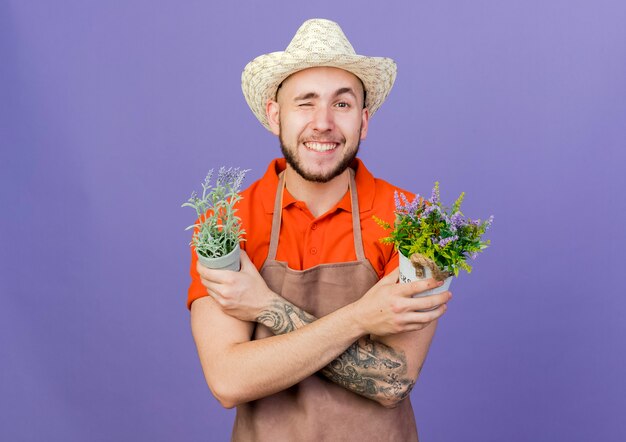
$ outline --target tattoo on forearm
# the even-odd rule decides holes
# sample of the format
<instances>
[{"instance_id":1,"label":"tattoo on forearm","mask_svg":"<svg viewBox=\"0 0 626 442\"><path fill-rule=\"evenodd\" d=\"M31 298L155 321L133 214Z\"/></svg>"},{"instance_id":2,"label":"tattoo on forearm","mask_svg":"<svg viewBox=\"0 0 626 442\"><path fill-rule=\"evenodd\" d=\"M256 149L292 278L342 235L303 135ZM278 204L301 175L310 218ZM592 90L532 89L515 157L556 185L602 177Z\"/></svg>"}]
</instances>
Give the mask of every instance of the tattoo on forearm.
<instances>
[{"instance_id":1,"label":"tattoo on forearm","mask_svg":"<svg viewBox=\"0 0 626 442\"><path fill-rule=\"evenodd\" d=\"M264 311L257 317L256 322L260 323L271 329L277 335L284 334L295 330L307 324L314 322L317 319L303 310L287 302L275 301L270 308Z\"/></svg>"},{"instance_id":2,"label":"tattoo on forearm","mask_svg":"<svg viewBox=\"0 0 626 442\"><path fill-rule=\"evenodd\" d=\"M352 391L372 399L384 398L402 400L409 394L415 382L406 376L406 358L402 352L397 352L393 348L367 338L362 338L351 346L341 355L327 366L323 368L321 372L332 381Z\"/></svg>"},{"instance_id":3,"label":"tattoo on forearm","mask_svg":"<svg viewBox=\"0 0 626 442\"><path fill-rule=\"evenodd\" d=\"M414 385L414 381L407 376L406 358L403 352L399 352L384 344L364 337L350 346L346 351L321 370L322 374L333 382L351 391L371 399L381 399L402 400L408 396ZM281 299L276 301L257 318L257 322L266 326L276 335L288 333L315 321L317 318L285 300Z\"/></svg>"}]
</instances>

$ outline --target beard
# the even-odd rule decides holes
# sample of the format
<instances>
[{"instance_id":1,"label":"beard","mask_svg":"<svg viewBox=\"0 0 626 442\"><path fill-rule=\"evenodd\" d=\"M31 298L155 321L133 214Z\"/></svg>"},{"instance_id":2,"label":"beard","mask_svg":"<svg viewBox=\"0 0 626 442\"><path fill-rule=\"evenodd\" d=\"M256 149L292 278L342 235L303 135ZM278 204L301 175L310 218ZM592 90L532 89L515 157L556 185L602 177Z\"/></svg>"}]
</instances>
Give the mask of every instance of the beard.
<instances>
[{"instance_id":1,"label":"beard","mask_svg":"<svg viewBox=\"0 0 626 442\"><path fill-rule=\"evenodd\" d=\"M287 148L281 134L279 137L281 150L287 162L294 170L299 175L307 181L319 183L325 183L330 181L344 172L352 163L356 157L360 146L360 136L359 136L355 149L341 160L334 168L327 172L317 174L306 171L300 159L297 155L297 145L294 149Z\"/></svg>"}]
</instances>

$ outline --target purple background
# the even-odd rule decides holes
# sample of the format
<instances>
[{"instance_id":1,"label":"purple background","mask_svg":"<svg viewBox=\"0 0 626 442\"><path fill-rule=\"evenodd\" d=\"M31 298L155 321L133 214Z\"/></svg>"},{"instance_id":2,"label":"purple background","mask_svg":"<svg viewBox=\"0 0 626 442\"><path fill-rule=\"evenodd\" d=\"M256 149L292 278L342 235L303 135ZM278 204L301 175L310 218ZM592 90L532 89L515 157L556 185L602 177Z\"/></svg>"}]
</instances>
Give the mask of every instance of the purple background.
<instances>
[{"instance_id":1,"label":"purple background","mask_svg":"<svg viewBox=\"0 0 626 442\"><path fill-rule=\"evenodd\" d=\"M465 213L476 218L495 214L491 248L476 261L474 273L453 282L455 297L438 331L425 368L412 396L420 434L424 441L626 441L624 254L626 107L626 4L621 0L488 1L318 2L306 6L299 2L93 1L36 2L15 0L0 2L0 355L0 439L9 441L228 440L234 411L221 409L206 387L192 341L185 301L188 282L189 236L183 229L194 220L192 210L179 208L210 167L236 165L253 169L246 183L260 177L270 159L280 154L275 138L257 122L245 103L240 88L240 73L246 63L260 54L283 49L306 18L323 17L338 21L359 53L393 57L400 67L395 88L371 124L361 157L375 174L413 191L428 195L434 181L440 179L444 203L466 190Z\"/></svg>"}]
</instances>

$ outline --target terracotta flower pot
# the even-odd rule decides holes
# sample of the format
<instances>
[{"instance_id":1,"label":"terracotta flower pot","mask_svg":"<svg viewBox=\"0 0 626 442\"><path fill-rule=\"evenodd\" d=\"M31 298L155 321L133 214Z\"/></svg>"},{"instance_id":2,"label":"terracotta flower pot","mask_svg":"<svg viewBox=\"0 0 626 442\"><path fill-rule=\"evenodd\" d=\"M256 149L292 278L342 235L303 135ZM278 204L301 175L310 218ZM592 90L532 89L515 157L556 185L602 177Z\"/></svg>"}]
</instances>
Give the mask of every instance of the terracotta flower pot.
<instances>
[{"instance_id":1,"label":"terracotta flower pot","mask_svg":"<svg viewBox=\"0 0 626 442\"><path fill-rule=\"evenodd\" d=\"M400 282L403 283L432 278L433 277L433 273L430 267L425 265L420 267L419 271L410 259L406 257L401 253L399 253L400 261L399 269L400 273ZM444 279L444 283L442 286L416 294L414 297L419 297L431 295L443 292L448 290L450 286L453 276L449 276Z\"/></svg>"},{"instance_id":2,"label":"terracotta flower pot","mask_svg":"<svg viewBox=\"0 0 626 442\"><path fill-rule=\"evenodd\" d=\"M216 258L208 258L201 255L197 253L198 259L202 265L208 268L215 269L223 270L240 271L240 256L241 250L238 243L234 250L228 254L224 256Z\"/></svg>"}]
</instances>

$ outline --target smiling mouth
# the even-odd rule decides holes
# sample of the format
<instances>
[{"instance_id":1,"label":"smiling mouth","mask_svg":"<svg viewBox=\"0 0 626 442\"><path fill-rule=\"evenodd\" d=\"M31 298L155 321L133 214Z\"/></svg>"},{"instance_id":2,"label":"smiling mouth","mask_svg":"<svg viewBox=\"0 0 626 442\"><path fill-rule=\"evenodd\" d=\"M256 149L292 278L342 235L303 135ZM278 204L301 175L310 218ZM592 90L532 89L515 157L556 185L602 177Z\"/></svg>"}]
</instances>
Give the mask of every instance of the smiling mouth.
<instances>
[{"instance_id":1,"label":"smiling mouth","mask_svg":"<svg viewBox=\"0 0 626 442\"><path fill-rule=\"evenodd\" d=\"M334 149L338 146L338 143L332 142L304 142L303 144L307 149L312 150L318 152L326 152L330 151Z\"/></svg>"}]
</instances>

